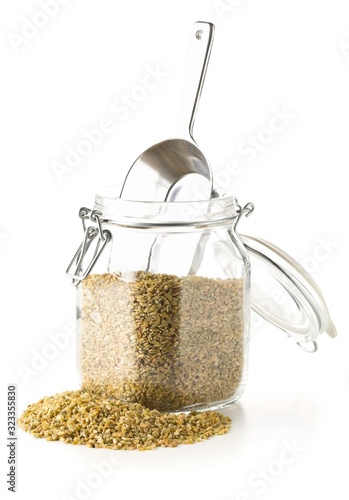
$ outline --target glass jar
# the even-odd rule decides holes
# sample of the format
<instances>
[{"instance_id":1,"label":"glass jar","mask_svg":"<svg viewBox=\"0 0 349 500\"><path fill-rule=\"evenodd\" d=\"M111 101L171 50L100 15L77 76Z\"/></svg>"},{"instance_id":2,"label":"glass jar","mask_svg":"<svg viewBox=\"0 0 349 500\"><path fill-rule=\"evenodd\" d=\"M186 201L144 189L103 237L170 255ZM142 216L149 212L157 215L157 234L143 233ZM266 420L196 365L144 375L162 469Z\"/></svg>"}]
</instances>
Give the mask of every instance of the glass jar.
<instances>
[{"instance_id":1,"label":"glass jar","mask_svg":"<svg viewBox=\"0 0 349 500\"><path fill-rule=\"evenodd\" d=\"M281 249L265 240L236 233L237 224L243 214L250 215L254 205L248 203L243 209L232 196L192 202L145 202L129 201L116 197L113 191L108 195L96 196L94 209L81 208L79 213L84 229L84 238L66 272L78 289L78 362L82 386L86 389L125 401L140 403L147 407L165 411L179 411L219 409L232 405L242 396L246 382L250 316L251 308L267 321L281 330L300 347L308 352L317 352L317 337L324 332L334 338L337 334L322 294L314 281L302 267Z\"/></svg>"},{"instance_id":2,"label":"glass jar","mask_svg":"<svg viewBox=\"0 0 349 500\"><path fill-rule=\"evenodd\" d=\"M97 196L94 211L83 208L79 211L85 230L85 238L72 262L76 265L75 273L68 272L78 289L78 360L82 387L122 400L140 403L149 408L170 411L187 411L195 409L215 409L229 406L239 399L245 387L249 336L250 300L250 264L247 252L235 228L242 211L234 196L195 202L140 202Z\"/></svg>"}]
</instances>

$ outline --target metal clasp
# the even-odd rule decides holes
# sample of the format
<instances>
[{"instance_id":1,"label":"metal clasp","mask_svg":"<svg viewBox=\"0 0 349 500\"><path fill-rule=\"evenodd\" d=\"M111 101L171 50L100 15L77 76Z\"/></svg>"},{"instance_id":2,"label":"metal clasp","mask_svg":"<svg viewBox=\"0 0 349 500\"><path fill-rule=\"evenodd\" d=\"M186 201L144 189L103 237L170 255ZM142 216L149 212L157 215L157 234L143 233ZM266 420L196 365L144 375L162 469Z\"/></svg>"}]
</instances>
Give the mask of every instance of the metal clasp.
<instances>
[{"instance_id":1,"label":"metal clasp","mask_svg":"<svg viewBox=\"0 0 349 500\"><path fill-rule=\"evenodd\" d=\"M92 211L88 208L82 207L79 212L79 217L81 218L84 232L84 238L78 249L74 255L66 271L67 276L72 279L72 284L77 287L89 274L93 268L107 244L111 240L112 236L111 231L103 229L99 211ZM84 259L92 244L96 239L98 237L95 248L90 259L84 269ZM86 226L86 220L88 219L95 223L98 226Z\"/></svg>"},{"instance_id":2,"label":"metal clasp","mask_svg":"<svg viewBox=\"0 0 349 500\"><path fill-rule=\"evenodd\" d=\"M253 203L252 202L248 202L244 207L242 207L239 205L237 205L237 214L234 226L234 228L235 230L242 216L244 215L247 217L249 217L254 210L255 207Z\"/></svg>"}]
</instances>

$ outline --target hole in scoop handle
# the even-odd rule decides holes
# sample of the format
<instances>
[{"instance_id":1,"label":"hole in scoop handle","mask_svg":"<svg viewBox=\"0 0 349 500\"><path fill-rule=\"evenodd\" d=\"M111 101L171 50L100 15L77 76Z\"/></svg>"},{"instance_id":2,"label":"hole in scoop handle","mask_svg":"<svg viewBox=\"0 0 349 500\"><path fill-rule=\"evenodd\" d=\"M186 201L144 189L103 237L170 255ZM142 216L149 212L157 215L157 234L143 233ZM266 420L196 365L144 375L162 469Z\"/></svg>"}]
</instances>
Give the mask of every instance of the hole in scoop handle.
<instances>
[{"instance_id":1,"label":"hole in scoop handle","mask_svg":"<svg viewBox=\"0 0 349 500\"><path fill-rule=\"evenodd\" d=\"M208 65L214 37L214 25L211 23L198 21L194 24L191 35L185 73L180 107L177 124L177 136L186 139L193 140L193 128Z\"/></svg>"}]
</instances>

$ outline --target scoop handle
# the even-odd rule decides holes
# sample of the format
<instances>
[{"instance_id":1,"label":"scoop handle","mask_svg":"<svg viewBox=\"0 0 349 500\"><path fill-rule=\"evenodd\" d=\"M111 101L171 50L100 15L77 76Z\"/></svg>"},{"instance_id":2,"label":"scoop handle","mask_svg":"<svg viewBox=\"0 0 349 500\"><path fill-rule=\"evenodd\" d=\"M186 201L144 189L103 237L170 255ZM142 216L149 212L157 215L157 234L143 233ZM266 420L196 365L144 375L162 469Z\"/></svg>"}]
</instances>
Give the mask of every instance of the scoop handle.
<instances>
[{"instance_id":1,"label":"scoop handle","mask_svg":"<svg viewBox=\"0 0 349 500\"><path fill-rule=\"evenodd\" d=\"M193 138L193 128L204 82L213 43L214 33L214 24L207 22L198 21L194 24L191 35L185 73L180 107L177 124L177 135L182 138L191 140L195 142Z\"/></svg>"}]
</instances>

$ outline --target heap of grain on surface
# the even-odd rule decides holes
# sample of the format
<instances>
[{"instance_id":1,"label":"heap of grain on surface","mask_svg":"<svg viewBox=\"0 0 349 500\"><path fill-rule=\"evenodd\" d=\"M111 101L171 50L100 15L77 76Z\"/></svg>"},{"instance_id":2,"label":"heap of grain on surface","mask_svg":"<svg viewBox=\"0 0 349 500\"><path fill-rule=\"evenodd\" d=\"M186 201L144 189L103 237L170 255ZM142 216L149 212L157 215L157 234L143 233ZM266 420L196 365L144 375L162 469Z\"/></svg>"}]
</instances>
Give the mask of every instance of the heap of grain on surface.
<instances>
[{"instance_id":1,"label":"heap of grain on surface","mask_svg":"<svg viewBox=\"0 0 349 500\"><path fill-rule=\"evenodd\" d=\"M84 445L95 448L106 448L120 450L146 450L158 447L174 447L180 444L191 444L208 438L212 436L225 434L229 430L231 423L230 418L215 412L193 412L189 414L170 414L148 409L138 404L122 402L80 390L66 392L42 399L36 403L29 406L18 421L20 427L38 437L53 441L62 441L67 443Z\"/></svg>"}]
</instances>

